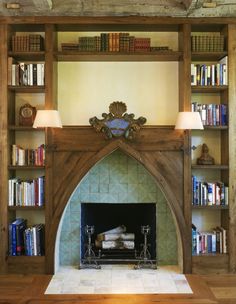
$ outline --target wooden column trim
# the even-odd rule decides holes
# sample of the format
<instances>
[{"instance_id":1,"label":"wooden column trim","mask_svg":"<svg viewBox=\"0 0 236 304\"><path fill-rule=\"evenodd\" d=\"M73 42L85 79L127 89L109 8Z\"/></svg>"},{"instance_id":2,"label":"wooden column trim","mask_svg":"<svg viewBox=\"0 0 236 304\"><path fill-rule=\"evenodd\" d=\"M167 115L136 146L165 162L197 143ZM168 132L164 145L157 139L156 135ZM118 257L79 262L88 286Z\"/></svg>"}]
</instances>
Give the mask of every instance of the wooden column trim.
<instances>
[{"instance_id":1,"label":"wooden column trim","mask_svg":"<svg viewBox=\"0 0 236 304\"><path fill-rule=\"evenodd\" d=\"M228 30L228 57L229 79L229 162L230 166L229 173L229 243L229 268L230 272L236 273L236 122L235 118L236 108L236 25L230 24Z\"/></svg>"},{"instance_id":2,"label":"wooden column trim","mask_svg":"<svg viewBox=\"0 0 236 304\"><path fill-rule=\"evenodd\" d=\"M186 244L186 251L183 258L183 267L184 273L191 273L192 267L191 254L192 256L191 247L191 226L192 222L191 209L191 132L187 130L184 133L183 161L184 163L184 176L183 211L187 229L187 239L185 240ZM179 47L183 54L183 59L179 63L179 111L191 111L191 24L183 24L179 33Z\"/></svg>"},{"instance_id":3,"label":"wooden column trim","mask_svg":"<svg viewBox=\"0 0 236 304\"><path fill-rule=\"evenodd\" d=\"M7 215L8 209L8 173L7 169L8 161L8 126L7 93L7 48L8 42L7 44L8 33L7 35L8 25L0 25L0 35L1 39L0 50L0 63L1 67L0 72L0 139L1 137L0 144L0 203L0 266L0 273L3 273L7 272L7 261L6 261L8 249L8 219Z\"/></svg>"}]
</instances>

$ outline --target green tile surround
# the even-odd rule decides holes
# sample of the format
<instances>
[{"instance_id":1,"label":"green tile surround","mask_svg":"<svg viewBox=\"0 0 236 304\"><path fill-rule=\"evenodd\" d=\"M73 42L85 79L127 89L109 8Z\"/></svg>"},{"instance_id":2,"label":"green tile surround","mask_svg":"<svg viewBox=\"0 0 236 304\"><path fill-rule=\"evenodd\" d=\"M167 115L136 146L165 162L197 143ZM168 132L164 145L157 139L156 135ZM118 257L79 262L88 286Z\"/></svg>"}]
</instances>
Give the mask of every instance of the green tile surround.
<instances>
[{"instance_id":1,"label":"green tile surround","mask_svg":"<svg viewBox=\"0 0 236 304\"><path fill-rule=\"evenodd\" d=\"M178 257L176 229L171 212L167 204L165 197L148 172L141 164L134 159L128 156L121 151L117 150L105 158L93 167L88 173L77 187L71 197L64 212L60 238L59 253L60 265L78 265L80 257L80 210L82 202L101 203L157 203L157 218L157 254L161 265L170 264L177 264Z\"/></svg>"}]
</instances>

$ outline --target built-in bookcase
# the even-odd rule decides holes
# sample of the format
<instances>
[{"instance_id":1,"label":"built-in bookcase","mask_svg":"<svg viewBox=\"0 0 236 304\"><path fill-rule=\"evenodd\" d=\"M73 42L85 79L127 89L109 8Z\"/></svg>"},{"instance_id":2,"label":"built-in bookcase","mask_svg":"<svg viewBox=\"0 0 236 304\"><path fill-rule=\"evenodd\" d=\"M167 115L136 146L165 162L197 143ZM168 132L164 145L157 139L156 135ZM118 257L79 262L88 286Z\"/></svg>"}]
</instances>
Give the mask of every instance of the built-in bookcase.
<instances>
[{"instance_id":1,"label":"built-in bookcase","mask_svg":"<svg viewBox=\"0 0 236 304\"><path fill-rule=\"evenodd\" d=\"M193 177L192 212L192 222L194 225L192 242L193 252L193 270L197 272L204 272L204 267L208 267L209 271L215 271L212 266L217 264L218 268L217 272L223 272L228 270L229 262L228 256L230 244L229 238L229 209L231 203L229 199L228 189L229 185L229 144L228 140L229 120L229 100L228 87L230 80L228 70L228 63L222 65L222 58L228 59L228 38L227 25L220 28L212 27L211 32L199 31L198 27L192 26L192 39L197 40L199 44L197 49L192 45L191 61L192 77L195 77L193 69L197 70L197 79L192 79L191 94L192 110L199 110L204 126L204 131L192 131L192 143L197 149L192 151L192 173ZM197 165L197 158L201 156L201 151L203 143L207 144L210 156L214 157L215 163L207 165ZM224 45L218 46L219 40ZM213 202L211 199L213 195Z\"/></svg>"},{"instance_id":2,"label":"built-in bookcase","mask_svg":"<svg viewBox=\"0 0 236 304\"><path fill-rule=\"evenodd\" d=\"M45 192L42 186L42 176L45 176L45 169L44 162L38 166L34 160L37 156L32 154L29 150L34 150L45 143L45 137L44 130L36 130L29 126L20 124L19 120L20 114L20 108L26 104L29 104L37 109L45 109L45 103L44 67L45 63L45 49L44 45L45 35L44 27L31 25L31 32L27 32L27 28L20 26L12 26L10 32L8 32L8 50L7 54L8 58L7 92L8 106L8 134L7 138L8 154L8 237L8 266L10 272L22 272L25 264L28 272L34 272L34 269L39 272L44 272L44 258L36 253L23 251L18 257L19 253L14 251L14 240L11 239L12 232L10 228L12 223L18 218L22 218L27 220L27 227L31 227L40 223L45 224L45 198L42 199L40 205L38 199L39 195L39 191L43 191L42 196L45 197ZM32 241L31 235L28 240L28 243ZM14 150L14 146L21 149ZM41 186L39 186L39 180L41 180Z\"/></svg>"},{"instance_id":3,"label":"built-in bookcase","mask_svg":"<svg viewBox=\"0 0 236 304\"><path fill-rule=\"evenodd\" d=\"M197 226L200 224L204 230L216 226L221 226L227 230L227 240L228 254L208 254L191 256L191 244L186 245L189 249L184 260L191 266L191 258L193 272L211 272L236 271L235 254L236 250L235 243L236 217L233 211L235 207L235 198L233 193L236 177L235 173L236 161L235 153L236 149L235 119L231 118L231 114L236 112L235 87L236 54L235 50L236 38L236 29L235 20L227 19L228 24L218 19L189 19L134 17L97 17L70 18L66 17L36 17L18 18L14 17L2 20L0 27L0 35L2 43L0 49L0 95L1 99L0 112L0 133L1 137L0 150L1 155L0 216L0 236L1 240L0 249L0 268L2 272L35 273L42 273L46 271L51 272L53 268L52 249L47 247L45 257L31 257L23 256L9 257L8 224L17 217L27 218L30 223L46 222L46 245L49 232L47 228L54 209L51 190L52 181L50 176L52 161L50 154L46 152L46 161L44 166L17 166L11 162L11 147L15 144L28 148L34 148L44 143L48 140L45 130L33 130L32 127L19 126L18 115L20 106L27 102L39 109L56 109L59 78L57 70L60 62L93 61L163 62L177 62L179 101L178 110L187 111L191 109L191 102L196 102L200 104L227 104L228 120L226 125L205 127L204 131L192 131L192 144L198 147L192 151L192 164L190 164L188 151L182 151L184 160L183 211L183 223L191 236L191 222ZM138 52L88 51L66 50L61 48L61 43L78 43L78 37L99 35L103 33L120 33L125 32L131 35L150 37L155 42L153 46L162 45L161 41L168 36L172 36L171 43L163 46L168 46L169 50L155 50L148 52ZM35 178L45 174L45 203L43 207L33 206L8 206L8 180L15 177L27 179ZM206 181L220 181L229 186L228 201L228 206L192 206L191 183L191 173ZM216 86L208 85L197 85L191 86L191 64L217 64L224 56L228 56L228 83ZM9 70L9 58L27 64L45 63L45 82L31 85L16 85L8 82ZM44 47L39 50L21 50L11 48L11 39L13 35L22 36L32 34L41 35L44 40ZM191 35L223 36L224 45L215 50L213 45L208 52L206 44L202 50L196 48L191 52ZM215 158L216 164L211 166L197 165L195 160L200 156L202 143L208 144L210 154ZM204 39L208 41L222 41L222 37L218 39ZM191 267L187 266L187 271L191 272ZM169 115L174 114L169 110Z\"/></svg>"}]
</instances>

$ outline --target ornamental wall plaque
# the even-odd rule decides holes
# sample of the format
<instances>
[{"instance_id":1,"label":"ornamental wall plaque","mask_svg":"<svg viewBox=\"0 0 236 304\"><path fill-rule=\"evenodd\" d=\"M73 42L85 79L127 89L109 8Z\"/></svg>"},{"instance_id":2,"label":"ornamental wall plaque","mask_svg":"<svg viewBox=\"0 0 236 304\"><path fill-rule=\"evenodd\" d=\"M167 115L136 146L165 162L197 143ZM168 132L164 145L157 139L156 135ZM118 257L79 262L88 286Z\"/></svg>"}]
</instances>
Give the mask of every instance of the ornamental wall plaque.
<instances>
[{"instance_id":1,"label":"ornamental wall plaque","mask_svg":"<svg viewBox=\"0 0 236 304\"><path fill-rule=\"evenodd\" d=\"M146 124L146 118L140 116L138 119L134 119L135 114L130 114L126 113L127 108L125 103L117 101L114 102L109 105L109 113L103 113L102 115L103 119L98 119L97 117L93 117L89 119L90 124L94 127L97 132L103 132L108 139L120 137L124 136L126 139L130 140L134 139L137 133L140 129L142 125Z\"/></svg>"}]
</instances>

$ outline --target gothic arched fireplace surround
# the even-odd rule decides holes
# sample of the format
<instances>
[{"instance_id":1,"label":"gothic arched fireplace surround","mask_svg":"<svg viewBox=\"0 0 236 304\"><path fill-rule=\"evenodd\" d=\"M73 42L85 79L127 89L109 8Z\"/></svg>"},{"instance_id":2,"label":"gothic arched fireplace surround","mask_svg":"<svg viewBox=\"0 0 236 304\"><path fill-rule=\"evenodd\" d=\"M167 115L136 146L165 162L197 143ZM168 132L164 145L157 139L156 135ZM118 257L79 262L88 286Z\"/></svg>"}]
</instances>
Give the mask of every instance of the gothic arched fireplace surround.
<instances>
[{"instance_id":1,"label":"gothic arched fireplace surround","mask_svg":"<svg viewBox=\"0 0 236 304\"><path fill-rule=\"evenodd\" d=\"M178 239L179 263L184 273L191 273L191 233L190 200L191 190L189 165L190 161L189 153L183 153L189 149L189 136L187 132L178 131L171 127L165 127L149 126L143 127L137 137L132 141L128 141L124 138L106 139L102 133L96 133L92 127L79 127L75 126L61 129L48 129L47 136L47 157L46 174L47 178L46 189L47 212L46 213L46 269L47 273L54 273L55 261L55 252L56 240L59 226L63 212L69 201L71 196L78 185L92 167L108 155L118 149L140 162L153 178L163 193L167 201L175 222Z\"/></svg>"}]
</instances>

